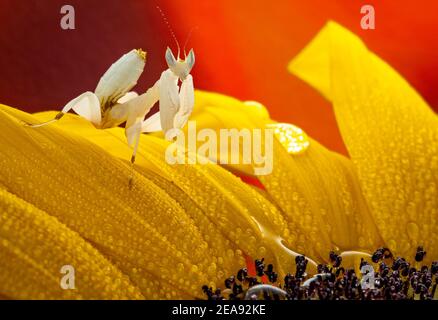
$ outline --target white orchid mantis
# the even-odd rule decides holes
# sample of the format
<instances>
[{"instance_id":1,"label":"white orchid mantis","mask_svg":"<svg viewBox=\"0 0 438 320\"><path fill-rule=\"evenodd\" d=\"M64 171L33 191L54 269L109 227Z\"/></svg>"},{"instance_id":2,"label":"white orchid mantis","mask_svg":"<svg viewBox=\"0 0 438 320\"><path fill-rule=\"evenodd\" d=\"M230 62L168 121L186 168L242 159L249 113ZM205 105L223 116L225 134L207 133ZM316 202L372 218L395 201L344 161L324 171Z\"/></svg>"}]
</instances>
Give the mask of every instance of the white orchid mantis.
<instances>
[{"instance_id":1,"label":"white orchid mantis","mask_svg":"<svg viewBox=\"0 0 438 320\"><path fill-rule=\"evenodd\" d=\"M162 73L160 79L145 93L148 97L147 104L142 105L147 110L140 110L136 119L132 118L127 120L127 127L132 128L132 133L128 128L126 132L128 141L131 145L130 137L136 137L142 132L146 132L163 131L167 140L172 140L176 135L175 129L182 129L185 125L193 109L194 103L194 92L193 79L190 74L195 62L195 56L192 48L182 61L179 56L175 58L170 48L167 48L165 56L169 68ZM144 121L145 116L157 101L159 101L159 112ZM181 80L181 86L178 85ZM132 127L130 122L133 122Z\"/></svg>"},{"instance_id":2,"label":"white orchid mantis","mask_svg":"<svg viewBox=\"0 0 438 320\"><path fill-rule=\"evenodd\" d=\"M101 129L115 127L126 121L125 132L129 146L133 148L131 162L134 164L141 133L158 131L162 130L168 140L172 140L175 135L173 129L182 129L186 123L193 109L194 103L194 93L193 80L190 72L195 62L193 49L186 55L184 60L174 56L171 50L167 48L165 56L169 68L162 73L160 79L142 95L130 91L136 84L144 69L146 57L146 53L140 49L131 51L124 55L109 68L100 80L94 92L86 92L69 102L53 120L39 124L26 124L32 127L40 127L59 120L68 112L72 110ZM158 100L160 111L145 121L145 117Z\"/></svg>"},{"instance_id":3,"label":"white orchid mantis","mask_svg":"<svg viewBox=\"0 0 438 320\"><path fill-rule=\"evenodd\" d=\"M160 78L150 90L155 90L156 97L160 102L160 112L155 115L143 123L143 132L157 131L162 129L169 140L173 138L171 129L184 127L193 109L194 101L194 94L193 79L190 72L195 62L195 57L192 49L183 61L178 57L176 60L171 50L167 47L166 54L166 61L169 68L162 73ZM179 80L181 80L181 89L178 85Z\"/></svg>"}]
</instances>

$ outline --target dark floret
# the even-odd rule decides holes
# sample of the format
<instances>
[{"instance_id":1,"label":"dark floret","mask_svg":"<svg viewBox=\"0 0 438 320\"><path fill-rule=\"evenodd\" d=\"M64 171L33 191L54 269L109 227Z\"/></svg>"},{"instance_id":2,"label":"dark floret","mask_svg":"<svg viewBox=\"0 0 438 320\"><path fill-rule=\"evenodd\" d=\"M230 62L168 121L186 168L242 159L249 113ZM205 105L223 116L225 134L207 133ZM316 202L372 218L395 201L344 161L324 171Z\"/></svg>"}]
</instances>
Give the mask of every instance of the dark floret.
<instances>
[{"instance_id":1,"label":"dark floret","mask_svg":"<svg viewBox=\"0 0 438 320\"><path fill-rule=\"evenodd\" d=\"M226 298L232 300L244 299L249 288L264 283L275 286L282 290L280 294L268 290L262 286L260 293L252 295L246 298L253 300L261 299L270 300L277 300L281 299L294 300L402 300L416 299L425 300L437 299L438 283L438 261L434 261L431 265L422 265L426 252L423 247L419 246L414 257L416 269L403 257L394 258L389 248L380 248L372 254L370 262L362 258L359 265L361 273L357 275L355 270L342 268L342 256L337 254L333 251L328 254L330 264L318 264L316 275L306 273L308 259L303 255L295 256L295 273L291 271L284 277L283 282L279 281L274 265L270 263L265 265L265 258L254 260L255 274L250 274L247 268L238 269L237 276L233 275L224 280L225 289L222 293L220 288L214 289L205 285L201 288L208 300L222 300ZM365 275L370 276L369 271L363 271L362 267L367 266L374 267L371 263L378 264L372 279L364 281Z\"/></svg>"},{"instance_id":2,"label":"dark floret","mask_svg":"<svg viewBox=\"0 0 438 320\"><path fill-rule=\"evenodd\" d=\"M426 251L424 251L422 246L419 246L417 249L416 256L415 254L415 259L418 263L419 262L423 261L425 254L426 256Z\"/></svg>"}]
</instances>

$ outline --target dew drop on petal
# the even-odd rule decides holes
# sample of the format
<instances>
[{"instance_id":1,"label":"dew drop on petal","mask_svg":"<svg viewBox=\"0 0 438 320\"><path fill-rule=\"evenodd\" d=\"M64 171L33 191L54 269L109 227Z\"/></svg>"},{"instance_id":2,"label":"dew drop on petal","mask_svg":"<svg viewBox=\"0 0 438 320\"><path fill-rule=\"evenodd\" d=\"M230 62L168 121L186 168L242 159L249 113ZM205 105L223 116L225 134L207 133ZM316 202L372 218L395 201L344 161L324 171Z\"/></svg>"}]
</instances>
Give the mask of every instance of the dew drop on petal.
<instances>
[{"instance_id":1,"label":"dew drop on petal","mask_svg":"<svg viewBox=\"0 0 438 320\"><path fill-rule=\"evenodd\" d=\"M397 243L394 239L390 239L387 243L388 248L392 251L397 251Z\"/></svg>"},{"instance_id":2,"label":"dew drop on petal","mask_svg":"<svg viewBox=\"0 0 438 320\"><path fill-rule=\"evenodd\" d=\"M407 229L407 233L410 239L414 240L418 239L419 232L419 228L416 223L411 222L409 223L408 223L406 227Z\"/></svg>"},{"instance_id":3,"label":"dew drop on petal","mask_svg":"<svg viewBox=\"0 0 438 320\"><path fill-rule=\"evenodd\" d=\"M291 124L283 123L277 123L275 124L268 124L266 128L270 128L274 129L274 135L287 151L290 154L296 155L301 154L307 150L310 144L310 141L306 133L300 128Z\"/></svg>"}]
</instances>

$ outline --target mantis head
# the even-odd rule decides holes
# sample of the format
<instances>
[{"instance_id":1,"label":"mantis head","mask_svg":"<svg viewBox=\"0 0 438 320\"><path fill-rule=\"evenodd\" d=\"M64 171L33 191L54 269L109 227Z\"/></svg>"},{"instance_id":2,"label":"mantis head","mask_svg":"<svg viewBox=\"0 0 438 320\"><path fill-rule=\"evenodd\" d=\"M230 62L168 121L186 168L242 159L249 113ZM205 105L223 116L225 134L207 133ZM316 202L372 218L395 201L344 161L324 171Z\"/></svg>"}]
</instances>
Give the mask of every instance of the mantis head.
<instances>
[{"instance_id":1,"label":"mantis head","mask_svg":"<svg viewBox=\"0 0 438 320\"><path fill-rule=\"evenodd\" d=\"M180 59L179 54L177 60L172 52L170 48L168 47L165 54L166 61L170 70L180 79L184 81L189 74L194 65L195 61L195 56L192 48L189 52L187 56L186 54L184 60Z\"/></svg>"}]
</instances>

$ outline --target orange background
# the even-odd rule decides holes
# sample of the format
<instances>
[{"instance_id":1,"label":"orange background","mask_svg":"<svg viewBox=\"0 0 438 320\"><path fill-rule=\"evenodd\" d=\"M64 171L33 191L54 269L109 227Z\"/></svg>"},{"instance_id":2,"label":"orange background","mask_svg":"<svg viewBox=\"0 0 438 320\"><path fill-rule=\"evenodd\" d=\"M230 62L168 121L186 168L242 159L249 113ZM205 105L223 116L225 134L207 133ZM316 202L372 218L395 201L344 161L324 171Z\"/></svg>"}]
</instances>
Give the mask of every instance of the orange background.
<instances>
[{"instance_id":1,"label":"orange background","mask_svg":"<svg viewBox=\"0 0 438 320\"><path fill-rule=\"evenodd\" d=\"M196 26L187 48L194 48L197 60L193 73L197 88L225 93L242 99L257 100L266 105L274 119L296 124L329 148L345 153L330 105L311 88L287 72L287 63L318 31L328 19L336 20L360 36L370 48L397 69L418 90L434 109L438 110L438 40L438 1L401 1L397 0L365 1L356 0L310 1L283 0L273 1L241 0L164 1L116 0L67 1L51 0L0 0L0 102L29 111L59 109L70 99L87 90L93 90L103 72L120 56L131 49L140 47L148 51L148 63L137 90L142 91L153 84L165 68L164 51L167 45L176 47L156 7L157 3L163 9L182 46L190 29ZM73 5L76 12L76 30L65 31L60 28L60 8L65 4ZM360 7L365 4L372 4L376 12L376 30L362 30L360 26Z\"/></svg>"}]
</instances>

